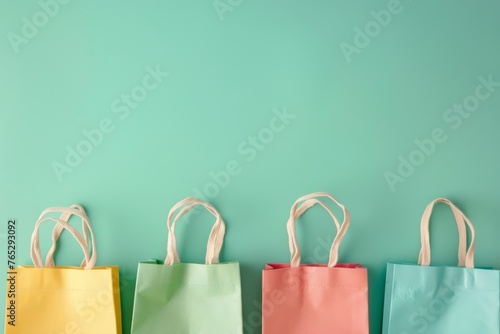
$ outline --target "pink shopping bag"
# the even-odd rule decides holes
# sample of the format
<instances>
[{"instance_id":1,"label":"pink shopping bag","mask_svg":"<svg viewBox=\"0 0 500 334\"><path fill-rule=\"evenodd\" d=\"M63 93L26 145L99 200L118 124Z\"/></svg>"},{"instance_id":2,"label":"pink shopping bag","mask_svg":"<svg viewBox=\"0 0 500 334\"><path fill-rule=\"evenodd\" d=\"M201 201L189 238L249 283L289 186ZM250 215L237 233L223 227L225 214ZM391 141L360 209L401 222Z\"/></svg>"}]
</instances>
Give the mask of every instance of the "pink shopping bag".
<instances>
[{"instance_id":1,"label":"pink shopping bag","mask_svg":"<svg viewBox=\"0 0 500 334\"><path fill-rule=\"evenodd\" d=\"M291 264L267 264L263 272L263 334L369 334L368 297L368 278L367 269L358 264L338 264L338 257L339 246L349 226L350 220L350 215L346 208L329 193L313 193L299 198L292 207L287 225L291 258ZM295 230L295 222L304 212L315 204L319 204L329 212L337 228L337 234L332 245L328 264L300 264L300 251L297 241ZM326 197L332 200L343 210L344 220L341 225L331 209L317 198Z\"/></svg>"}]
</instances>

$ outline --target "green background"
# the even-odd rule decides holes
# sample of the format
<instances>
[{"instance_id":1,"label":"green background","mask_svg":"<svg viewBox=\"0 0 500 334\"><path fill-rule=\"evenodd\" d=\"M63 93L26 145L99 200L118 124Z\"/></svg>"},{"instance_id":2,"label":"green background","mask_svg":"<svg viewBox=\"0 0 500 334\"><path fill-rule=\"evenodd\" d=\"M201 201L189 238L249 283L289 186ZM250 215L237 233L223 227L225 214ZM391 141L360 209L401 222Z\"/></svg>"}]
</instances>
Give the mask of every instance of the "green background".
<instances>
[{"instance_id":1,"label":"green background","mask_svg":"<svg viewBox=\"0 0 500 334\"><path fill-rule=\"evenodd\" d=\"M330 191L352 212L352 223L340 251L341 262L361 262L369 268L370 282L371 333L380 333L386 261L416 261L419 249L419 221L426 204L438 196L449 197L469 215L477 230L476 265L500 267L499 159L500 86L466 118L446 122L447 110L474 94L480 76L500 82L500 2L402 1L387 25L371 32L370 42L346 59L340 43L355 45L356 27L376 29L372 12L388 8L389 1L354 2L312 1L222 1L227 11L219 14L211 1L155 1L126 3L115 1L72 1L62 6L35 35L14 49L10 32L22 36L23 16L31 20L42 9L37 1L19 2L0 0L0 210L2 252L6 252L6 219L18 219L18 264L30 264L29 243L33 226L43 208L80 203L86 207L96 234L100 264L115 264L121 267L124 332L129 333L136 267L140 260L166 257L166 218L169 208L180 199L209 189L207 199L219 209L228 226L221 260L241 262L245 323L258 308L261 289L261 270L266 262L289 262L286 223L291 205L301 195L315 191ZM202 262L211 219L206 213L186 219L178 229L181 259L186 262ZM440 205L432 226L433 264L456 264L457 235L450 212ZM304 258L313 259L315 250L334 234L334 227L325 213L316 207L299 221L298 230ZM54 162L65 163L68 146L74 150L85 138L83 131L97 128L103 119L109 119L114 128L79 164L59 180L53 168ZM384 174L388 171L397 173L400 158L418 157L416 140L428 139L435 128L441 128L447 138L409 175L391 189ZM113 111L112 103L141 83L148 69L158 67L170 75L125 117ZM218 173L232 160L238 161L241 173L214 189L211 172ZM81 252L65 235L57 264L78 264ZM270 140L268 128L275 109L296 116ZM254 154L240 152L251 147L248 137L261 134L268 142ZM47 250L50 226L45 226L43 233ZM316 260L327 263L323 251ZM6 255L2 255L0 263L6 269ZM260 333L259 325L247 333Z\"/></svg>"}]
</instances>

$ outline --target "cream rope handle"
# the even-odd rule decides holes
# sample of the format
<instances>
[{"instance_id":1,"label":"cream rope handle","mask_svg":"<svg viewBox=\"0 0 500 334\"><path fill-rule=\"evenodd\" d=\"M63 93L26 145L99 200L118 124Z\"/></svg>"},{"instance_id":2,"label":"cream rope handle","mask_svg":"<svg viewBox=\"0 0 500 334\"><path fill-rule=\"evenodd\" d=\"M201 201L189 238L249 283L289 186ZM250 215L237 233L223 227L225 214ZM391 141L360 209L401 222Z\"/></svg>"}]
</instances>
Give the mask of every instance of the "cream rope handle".
<instances>
[{"instance_id":1,"label":"cream rope handle","mask_svg":"<svg viewBox=\"0 0 500 334\"><path fill-rule=\"evenodd\" d=\"M211 213L215 216L216 220L212 228L208 241L205 263L208 264L214 264L219 263L219 256L223 243L225 232L225 224L219 212L210 204L193 197L189 197L180 201L172 207L168 214L167 223L168 230L167 255L165 261L165 265L171 265L180 262L180 260L177 249L177 244L175 234L175 229L178 219L180 218L196 206L199 205L203 206ZM175 217L172 222L172 218L178 209L181 209Z\"/></svg>"},{"instance_id":2,"label":"cream rope handle","mask_svg":"<svg viewBox=\"0 0 500 334\"><path fill-rule=\"evenodd\" d=\"M287 223L287 229L289 237L289 245L291 256L291 267L298 267L300 264L300 250L296 235L296 220L308 209L316 204L319 204L328 211L334 222L337 228L337 233L330 250L329 257L328 267L334 267L338 262L338 253L340 245L345 235L350 224L350 213L334 196L326 192L316 192L300 197L292 206L289 219ZM345 217L341 225L338 220L331 210L321 201L317 199L319 197L326 197L330 199L339 206L342 210L344 216ZM303 203L299 206L302 201Z\"/></svg>"},{"instance_id":3,"label":"cream rope handle","mask_svg":"<svg viewBox=\"0 0 500 334\"><path fill-rule=\"evenodd\" d=\"M52 207L43 211L36 223L31 238L31 257L36 268L41 268L45 267L42 261L39 238L39 229L41 224L47 221L51 221L55 222L63 228L70 232L82 248L84 255L84 269L91 269L95 266L97 259L97 251L93 232L90 224L89 219L84 211L80 211L79 209L63 207ZM61 218L45 217L48 213L60 213L64 213L77 216L82 219L82 222L85 226L84 232L88 231L91 237L92 251L90 255L88 244L88 240L81 235L73 226L69 225L67 221ZM56 226L55 230L59 230Z\"/></svg>"},{"instance_id":4,"label":"cream rope handle","mask_svg":"<svg viewBox=\"0 0 500 334\"><path fill-rule=\"evenodd\" d=\"M52 246L47 254L45 263L45 267L51 267L55 266L54 259L53 257L57 247L57 242L61 234L64 229L61 224L57 224L54 228L52 235L52 239L53 243ZM88 245L88 230L85 223L82 220L82 234L85 241L85 245L89 246ZM73 214L68 211L64 211L61 216L60 219L68 222ZM79 210L86 214L84 209L81 205L77 204L72 204L70 208ZM87 263L85 257L81 263L81 267L85 267Z\"/></svg>"},{"instance_id":5,"label":"cream rope handle","mask_svg":"<svg viewBox=\"0 0 500 334\"><path fill-rule=\"evenodd\" d=\"M459 235L458 266L464 266L468 268L474 268L475 236L475 231L473 225L463 212L449 200L445 198L438 198L428 204L421 219L421 249L419 254L418 265L429 266L431 261L431 254L429 230L429 223L432 211L436 203L444 203L450 206L456 219ZM471 231L471 242L468 249L466 251L466 245L467 241L466 237L467 233L465 222Z\"/></svg>"}]
</instances>

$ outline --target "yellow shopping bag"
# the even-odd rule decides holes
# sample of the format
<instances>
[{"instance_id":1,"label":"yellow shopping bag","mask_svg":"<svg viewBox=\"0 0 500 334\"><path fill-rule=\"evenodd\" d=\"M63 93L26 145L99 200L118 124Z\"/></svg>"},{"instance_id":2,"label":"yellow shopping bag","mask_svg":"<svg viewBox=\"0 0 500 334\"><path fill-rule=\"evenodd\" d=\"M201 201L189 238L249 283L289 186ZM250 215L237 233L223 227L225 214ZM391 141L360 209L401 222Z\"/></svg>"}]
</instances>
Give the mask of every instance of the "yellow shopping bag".
<instances>
[{"instance_id":1,"label":"yellow shopping bag","mask_svg":"<svg viewBox=\"0 0 500 334\"><path fill-rule=\"evenodd\" d=\"M64 207L49 208L42 213L35 226L31 241L31 256L35 266L21 266L9 273L7 279L7 295L5 333L10 334L122 334L121 320L118 266L96 266L97 254L93 232L88 218L83 208L79 205L74 205L68 208ZM63 230L69 231L81 246L85 257L80 267L60 266L54 266L53 255L56 249L56 243ZM53 244L46 258L45 265L42 261L38 234L40 226L44 221L53 221L57 223L52 236ZM72 214L82 219L83 233L78 232L74 227L67 223ZM48 213L62 212L61 218L46 217Z\"/></svg>"}]
</instances>

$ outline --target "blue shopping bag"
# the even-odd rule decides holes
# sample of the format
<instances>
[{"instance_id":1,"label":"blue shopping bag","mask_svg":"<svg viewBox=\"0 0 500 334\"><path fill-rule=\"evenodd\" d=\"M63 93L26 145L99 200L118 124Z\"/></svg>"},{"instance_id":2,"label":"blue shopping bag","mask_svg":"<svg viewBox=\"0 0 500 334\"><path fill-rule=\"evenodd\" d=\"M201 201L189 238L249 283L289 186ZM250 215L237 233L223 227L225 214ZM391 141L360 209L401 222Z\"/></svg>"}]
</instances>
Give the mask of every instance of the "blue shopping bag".
<instances>
[{"instance_id":1,"label":"blue shopping bag","mask_svg":"<svg viewBox=\"0 0 500 334\"><path fill-rule=\"evenodd\" d=\"M408 264L388 263L384 305L383 334L500 334L500 274L498 270L474 268L475 231L471 222L450 200L439 198L428 204L421 221L421 247L418 264ZM439 202L445 203L450 206L456 219L459 235L459 262L458 267L446 266L430 266L431 254L430 250L429 221L434 205ZM467 232L466 223L471 232L471 241L467 250Z\"/></svg>"}]
</instances>

